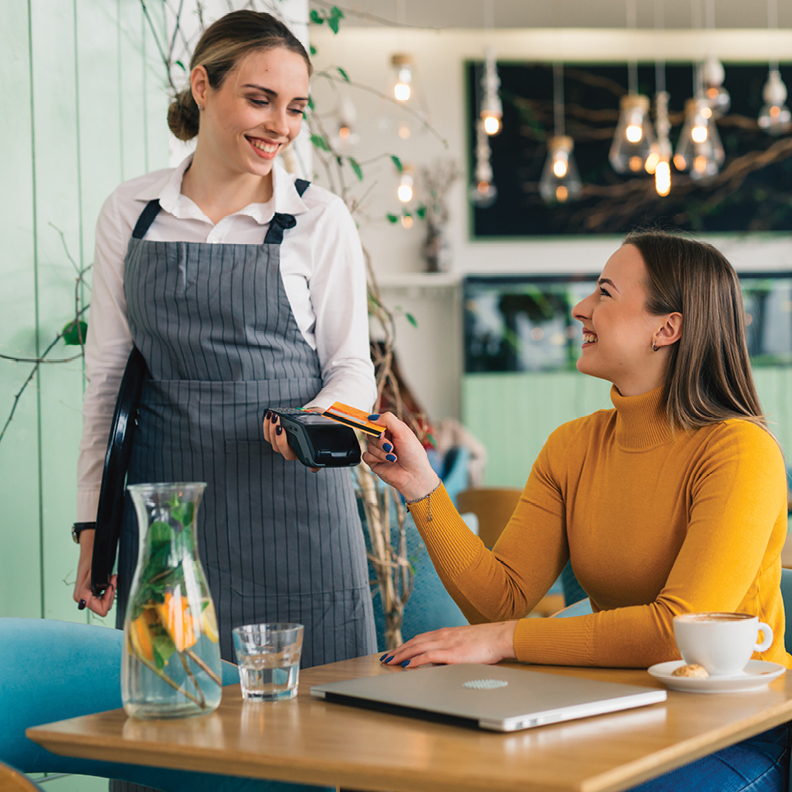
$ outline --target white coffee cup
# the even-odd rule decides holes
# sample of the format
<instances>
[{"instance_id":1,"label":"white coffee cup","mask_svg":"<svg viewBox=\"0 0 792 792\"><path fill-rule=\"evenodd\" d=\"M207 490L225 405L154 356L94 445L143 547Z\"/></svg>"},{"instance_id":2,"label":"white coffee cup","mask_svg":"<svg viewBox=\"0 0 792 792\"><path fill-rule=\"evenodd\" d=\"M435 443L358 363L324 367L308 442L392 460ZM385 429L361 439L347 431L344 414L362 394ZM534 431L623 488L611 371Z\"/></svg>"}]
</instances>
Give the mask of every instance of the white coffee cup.
<instances>
[{"instance_id":1,"label":"white coffee cup","mask_svg":"<svg viewBox=\"0 0 792 792\"><path fill-rule=\"evenodd\" d=\"M682 658L688 664L698 664L704 667L711 676L727 676L741 673L755 651L765 651L771 646L773 639L772 629L755 616L741 613L717 613L692 613L675 616L673 622L675 639ZM764 639L758 643L758 634L761 630Z\"/></svg>"}]
</instances>

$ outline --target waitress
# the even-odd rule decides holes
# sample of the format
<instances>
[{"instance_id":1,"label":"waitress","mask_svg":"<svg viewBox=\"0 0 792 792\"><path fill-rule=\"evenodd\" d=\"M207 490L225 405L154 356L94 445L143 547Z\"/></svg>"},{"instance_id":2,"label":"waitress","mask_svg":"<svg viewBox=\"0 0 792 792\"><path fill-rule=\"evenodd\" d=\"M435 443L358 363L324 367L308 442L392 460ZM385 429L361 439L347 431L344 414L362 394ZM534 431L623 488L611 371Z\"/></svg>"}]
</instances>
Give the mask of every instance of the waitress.
<instances>
[{"instance_id":1,"label":"waitress","mask_svg":"<svg viewBox=\"0 0 792 792\"><path fill-rule=\"evenodd\" d=\"M197 139L196 151L175 169L155 172L122 184L106 201L98 222L94 280L86 353L87 388L78 472L79 566L73 599L103 617L118 594L117 623L120 627L137 558L137 524L127 503L120 544L118 577L101 598L90 594L90 568L98 494L110 423L123 368L134 343L144 357L151 377L144 384L127 482L204 481L208 483L199 516L198 547L218 613L222 657L233 660L232 628L243 623L289 621L305 624L304 667L371 653L376 647L363 536L349 469L327 469L314 473L276 452L266 438L280 426L261 424L267 406L289 406L323 410L338 401L369 410L377 394L369 349L364 259L354 222L340 197L288 174L275 159L298 135L308 102L311 65L307 52L285 25L267 13L237 10L206 29L193 54L189 87L169 107L168 125L179 140Z\"/></svg>"}]
</instances>

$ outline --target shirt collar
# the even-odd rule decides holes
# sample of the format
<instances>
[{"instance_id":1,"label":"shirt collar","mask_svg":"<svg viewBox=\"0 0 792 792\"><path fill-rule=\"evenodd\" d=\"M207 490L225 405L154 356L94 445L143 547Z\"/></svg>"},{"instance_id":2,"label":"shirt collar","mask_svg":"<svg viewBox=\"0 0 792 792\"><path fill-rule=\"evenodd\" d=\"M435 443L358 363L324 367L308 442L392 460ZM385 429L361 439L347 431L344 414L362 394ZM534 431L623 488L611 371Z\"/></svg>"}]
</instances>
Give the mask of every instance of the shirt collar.
<instances>
[{"instance_id":1,"label":"shirt collar","mask_svg":"<svg viewBox=\"0 0 792 792\"><path fill-rule=\"evenodd\" d=\"M181 187L184 175L193 160L192 152L175 168L135 195L135 199L144 202L158 199L162 209L178 219L199 219L208 220L194 202L181 193ZM269 202L263 203L251 203L235 214L249 216L261 225L269 223L275 213L296 215L309 211L307 206L297 192L294 182L296 177L289 174L278 161L274 161L272 171L273 195Z\"/></svg>"}]
</instances>

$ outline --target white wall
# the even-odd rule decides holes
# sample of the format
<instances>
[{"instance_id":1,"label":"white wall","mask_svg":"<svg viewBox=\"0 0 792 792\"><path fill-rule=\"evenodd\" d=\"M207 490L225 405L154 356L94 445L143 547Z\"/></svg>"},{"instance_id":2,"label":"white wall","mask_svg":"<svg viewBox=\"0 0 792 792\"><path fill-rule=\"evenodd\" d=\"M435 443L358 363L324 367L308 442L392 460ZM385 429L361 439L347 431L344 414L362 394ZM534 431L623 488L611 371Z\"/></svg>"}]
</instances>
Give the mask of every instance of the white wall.
<instances>
[{"instance_id":1,"label":"white wall","mask_svg":"<svg viewBox=\"0 0 792 792\"><path fill-rule=\"evenodd\" d=\"M705 47L700 31L673 31L661 36L649 31L578 30L420 31L388 28L343 28L336 37L325 27L311 27L312 42L317 50L312 91L318 111L328 114L347 95L356 106L359 143L347 151L362 163L384 153L398 155L404 163L420 168L445 157L455 160L466 175L449 189L452 270L458 275L469 273L598 271L619 243L619 237L607 236L480 242L470 238L467 193L467 130L465 102L464 65L467 60L482 59L486 43L494 43L501 60L549 61L554 58L568 61L626 60L629 56L649 61L661 53L668 60L688 61L701 55ZM432 418L460 416L459 386L462 370L460 289L418 284L406 274L424 271L421 253L424 225L418 221L410 230L387 223L385 214L401 210L396 195L398 174L388 158L364 165L364 182L359 186L358 195L375 185L358 216L362 237L390 305L400 305L417 316L418 330L401 321L396 349L408 380ZM397 117L407 118L407 114L367 90L346 86L334 67L341 66L352 81L381 92L390 92L393 83L390 56L399 52L411 53L416 60L416 79L429 113L429 121L446 144L411 120L414 131L409 140L400 139L395 130ZM792 33L785 31L719 31L711 36L712 46L725 62L762 62L771 54L787 60L792 49ZM748 236L711 237L738 268L792 269L792 241L781 235ZM320 72L332 73L338 81L328 82ZM422 201L419 183L416 200Z\"/></svg>"}]
</instances>

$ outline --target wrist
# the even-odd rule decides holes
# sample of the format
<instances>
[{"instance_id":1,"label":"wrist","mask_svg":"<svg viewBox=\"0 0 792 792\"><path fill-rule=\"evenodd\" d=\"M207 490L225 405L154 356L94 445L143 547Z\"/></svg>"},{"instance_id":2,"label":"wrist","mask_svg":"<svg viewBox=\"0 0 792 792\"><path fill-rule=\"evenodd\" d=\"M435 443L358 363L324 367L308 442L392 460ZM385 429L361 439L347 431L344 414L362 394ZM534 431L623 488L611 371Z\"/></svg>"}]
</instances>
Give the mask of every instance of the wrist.
<instances>
[{"instance_id":1,"label":"wrist","mask_svg":"<svg viewBox=\"0 0 792 792\"><path fill-rule=\"evenodd\" d=\"M518 620L503 622L503 633L501 643L501 647L503 654L503 659L517 659L516 651L514 647L514 641Z\"/></svg>"},{"instance_id":2,"label":"wrist","mask_svg":"<svg viewBox=\"0 0 792 792\"><path fill-rule=\"evenodd\" d=\"M441 481L437 475L433 473L431 477L427 477L419 482L406 486L400 490L402 495L408 504L419 502L432 494L439 488Z\"/></svg>"},{"instance_id":3,"label":"wrist","mask_svg":"<svg viewBox=\"0 0 792 792\"><path fill-rule=\"evenodd\" d=\"M94 532L96 527L96 522L75 522L72 527L71 532L74 543L80 544L80 540L81 536L84 531Z\"/></svg>"}]
</instances>

